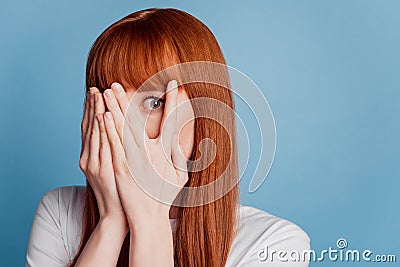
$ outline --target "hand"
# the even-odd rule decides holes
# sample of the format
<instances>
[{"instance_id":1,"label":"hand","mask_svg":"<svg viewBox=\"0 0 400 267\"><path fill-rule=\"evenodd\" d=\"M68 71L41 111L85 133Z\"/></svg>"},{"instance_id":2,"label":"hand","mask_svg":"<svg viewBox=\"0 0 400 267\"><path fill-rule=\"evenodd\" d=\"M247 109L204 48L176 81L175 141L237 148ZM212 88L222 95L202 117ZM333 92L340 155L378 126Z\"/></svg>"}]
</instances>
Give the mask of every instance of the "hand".
<instances>
[{"instance_id":1,"label":"hand","mask_svg":"<svg viewBox=\"0 0 400 267\"><path fill-rule=\"evenodd\" d=\"M104 118L105 126L111 150L113 167L119 196L130 226L148 222L153 219L169 218L170 205L188 179L186 169L186 159L180 155L178 144L176 121L177 116L176 111L178 92L176 81L169 81L167 88L164 113L160 128L160 133L157 139L149 139L145 131L145 121L139 111L129 106L129 99L121 85L113 82L112 89L105 90L105 101L110 112L106 112ZM162 178L177 186L177 190L167 191L162 186ZM151 196L144 192L137 181L153 188ZM161 140L161 136L164 141L169 140L164 146ZM169 203L163 203L158 200L166 201ZM168 115L170 117L166 123Z\"/></svg>"},{"instance_id":2,"label":"hand","mask_svg":"<svg viewBox=\"0 0 400 267\"><path fill-rule=\"evenodd\" d=\"M104 124L99 123L98 117L103 115L105 111L105 105L102 95L97 88L91 87L86 99L84 115L81 126L82 134L82 147L79 165L94 191L99 209L100 216L100 220L109 219L117 226L124 225L127 229L127 223L126 219L117 190L108 140L107 135L105 131Z\"/></svg>"}]
</instances>

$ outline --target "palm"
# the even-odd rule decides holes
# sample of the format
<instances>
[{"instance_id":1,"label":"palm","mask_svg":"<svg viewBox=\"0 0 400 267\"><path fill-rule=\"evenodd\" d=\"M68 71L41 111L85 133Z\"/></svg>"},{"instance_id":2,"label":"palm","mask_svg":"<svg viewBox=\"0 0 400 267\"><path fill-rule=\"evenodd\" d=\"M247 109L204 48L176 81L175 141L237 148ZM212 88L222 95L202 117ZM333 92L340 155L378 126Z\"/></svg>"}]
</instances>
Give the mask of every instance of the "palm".
<instances>
[{"instance_id":1,"label":"palm","mask_svg":"<svg viewBox=\"0 0 400 267\"><path fill-rule=\"evenodd\" d=\"M177 88L169 83L169 88L167 89L164 113L160 128L160 133L158 139L149 139L145 131L145 123L141 118L141 114L133 108L128 110L129 104L123 92L120 101L122 108L121 112L117 110L112 114L115 114L118 127L124 133L118 132L123 143L117 142L111 147L117 159L114 161L113 155L113 163L118 190L123 206L129 217L135 218L139 218L140 214L149 213L155 214L156 213L168 214L170 206L183 186L186 182L188 177L186 171L186 159L180 153L177 140L176 117L176 110L178 90L172 90L170 86ZM121 114L126 114L123 119ZM167 121L167 116L171 116ZM122 161L122 156L126 159Z\"/></svg>"}]
</instances>

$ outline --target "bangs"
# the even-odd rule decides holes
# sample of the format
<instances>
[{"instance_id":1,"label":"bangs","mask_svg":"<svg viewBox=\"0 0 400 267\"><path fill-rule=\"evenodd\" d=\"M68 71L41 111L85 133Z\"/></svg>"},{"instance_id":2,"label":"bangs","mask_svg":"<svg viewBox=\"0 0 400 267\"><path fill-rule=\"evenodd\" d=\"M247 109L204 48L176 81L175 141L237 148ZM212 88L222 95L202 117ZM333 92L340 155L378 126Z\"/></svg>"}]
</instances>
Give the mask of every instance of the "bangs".
<instances>
[{"instance_id":1,"label":"bangs","mask_svg":"<svg viewBox=\"0 0 400 267\"><path fill-rule=\"evenodd\" d=\"M180 63L177 51L173 44L173 40L168 35L161 27L152 24L151 20L127 20L119 25L112 25L101 34L92 47L88 57L86 72L87 77L86 82L86 90L94 86L101 92L110 87L113 82L117 82L123 85L126 91L131 90L136 90L141 86L161 87L165 88L169 80L176 79L178 75L170 72L164 72L154 77L144 85L142 84L155 74L169 67Z\"/></svg>"}]
</instances>

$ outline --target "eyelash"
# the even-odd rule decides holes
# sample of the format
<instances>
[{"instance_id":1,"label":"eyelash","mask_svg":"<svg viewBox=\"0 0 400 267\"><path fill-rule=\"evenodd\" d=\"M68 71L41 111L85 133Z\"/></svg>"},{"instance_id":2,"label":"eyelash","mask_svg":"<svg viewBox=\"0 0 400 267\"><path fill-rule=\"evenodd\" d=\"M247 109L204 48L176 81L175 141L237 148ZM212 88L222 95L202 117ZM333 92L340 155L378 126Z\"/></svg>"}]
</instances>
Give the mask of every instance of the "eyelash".
<instances>
[{"instance_id":1,"label":"eyelash","mask_svg":"<svg viewBox=\"0 0 400 267\"><path fill-rule=\"evenodd\" d=\"M152 96L148 96L143 99L142 103L144 107L144 109L150 111L157 110L161 108L161 104L160 107L154 108L149 107L151 108L149 108L144 105L145 102L150 99L153 99L158 102L159 101L163 105L165 104L165 100L162 98L158 97L154 95L150 95Z\"/></svg>"}]
</instances>

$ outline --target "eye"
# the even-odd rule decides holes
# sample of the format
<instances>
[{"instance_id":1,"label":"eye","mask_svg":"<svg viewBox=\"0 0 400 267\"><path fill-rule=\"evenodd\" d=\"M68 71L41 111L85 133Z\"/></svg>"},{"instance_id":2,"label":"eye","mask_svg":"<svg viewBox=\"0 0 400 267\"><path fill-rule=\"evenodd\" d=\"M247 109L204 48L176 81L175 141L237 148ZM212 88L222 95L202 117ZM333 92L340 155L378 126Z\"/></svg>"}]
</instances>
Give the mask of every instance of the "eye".
<instances>
[{"instance_id":1,"label":"eye","mask_svg":"<svg viewBox=\"0 0 400 267\"><path fill-rule=\"evenodd\" d=\"M154 96L148 96L150 97L146 97L143 102L143 108L147 111L152 111L160 109L163 109L165 101L164 99Z\"/></svg>"}]
</instances>

